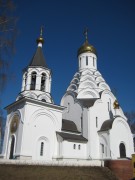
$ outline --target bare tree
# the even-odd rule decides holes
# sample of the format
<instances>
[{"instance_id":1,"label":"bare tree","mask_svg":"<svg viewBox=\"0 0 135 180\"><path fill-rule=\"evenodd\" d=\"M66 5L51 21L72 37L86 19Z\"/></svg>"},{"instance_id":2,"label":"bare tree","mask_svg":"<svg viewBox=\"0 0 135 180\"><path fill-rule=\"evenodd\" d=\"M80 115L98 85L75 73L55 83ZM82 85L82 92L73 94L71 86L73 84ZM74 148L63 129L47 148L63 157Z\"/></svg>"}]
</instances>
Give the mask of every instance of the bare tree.
<instances>
[{"instance_id":1,"label":"bare tree","mask_svg":"<svg viewBox=\"0 0 135 180\"><path fill-rule=\"evenodd\" d=\"M128 119L128 123L131 129L132 133L135 133L135 111L130 111L132 112L125 112L125 115Z\"/></svg>"},{"instance_id":2,"label":"bare tree","mask_svg":"<svg viewBox=\"0 0 135 180\"><path fill-rule=\"evenodd\" d=\"M11 62L11 58L15 51L14 46L16 35L16 24L17 18L13 15L15 7L13 1L11 0L0 0L0 92L2 92L4 88L8 78L12 77L8 75L9 66Z\"/></svg>"},{"instance_id":3,"label":"bare tree","mask_svg":"<svg viewBox=\"0 0 135 180\"><path fill-rule=\"evenodd\" d=\"M0 0L0 96L3 91L7 82L8 79L11 78L11 74L9 72L9 68L11 61L11 59L15 51L15 46L14 46L17 33L16 29L16 25L17 19L14 15L15 6L14 5L13 0ZM3 116L2 110L0 107L0 138L3 134L3 121L4 117ZM0 105L1 103L1 97L0 99ZM1 137L0 140L1 142ZM0 145L1 147L1 143Z\"/></svg>"}]
</instances>

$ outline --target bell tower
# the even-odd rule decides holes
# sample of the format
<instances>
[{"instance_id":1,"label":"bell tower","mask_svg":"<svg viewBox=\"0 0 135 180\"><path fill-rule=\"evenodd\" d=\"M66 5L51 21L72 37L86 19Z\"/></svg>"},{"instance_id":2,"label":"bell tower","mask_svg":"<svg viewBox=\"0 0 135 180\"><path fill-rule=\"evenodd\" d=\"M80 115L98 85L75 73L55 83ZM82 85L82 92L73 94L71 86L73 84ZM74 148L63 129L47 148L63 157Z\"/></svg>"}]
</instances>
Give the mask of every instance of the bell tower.
<instances>
[{"instance_id":1,"label":"bell tower","mask_svg":"<svg viewBox=\"0 0 135 180\"><path fill-rule=\"evenodd\" d=\"M46 102L53 103L53 101L51 97L51 71L47 66L46 61L43 54L42 49L43 43L44 45L43 32L43 28L41 27L40 35L38 39L36 40L37 44L37 48L36 52L33 57L29 64L23 71L23 75L22 86L21 91L17 98L17 100L24 97L28 97Z\"/></svg>"}]
</instances>

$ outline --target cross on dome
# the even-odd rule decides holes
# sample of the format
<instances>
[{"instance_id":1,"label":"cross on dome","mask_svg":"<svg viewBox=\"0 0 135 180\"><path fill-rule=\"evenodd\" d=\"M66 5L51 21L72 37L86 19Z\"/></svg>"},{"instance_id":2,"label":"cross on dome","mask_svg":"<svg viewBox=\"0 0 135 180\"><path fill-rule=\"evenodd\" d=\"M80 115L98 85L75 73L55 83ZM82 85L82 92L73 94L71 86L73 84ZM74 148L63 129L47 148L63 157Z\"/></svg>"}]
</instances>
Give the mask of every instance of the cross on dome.
<instances>
[{"instance_id":1,"label":"cross on dome","mask_svg":"<svg viewBox=\"0 0 135 180\"><path fill-rule=\"evenodd\" d=\"M43 26L41 26L40 31L40 37L36 40L38 45L38 47L42 47L42 46L44 42L43 35L42 37L43 33Z\"/></svg>"},{"instance_id":2,"label":"cross on dome","mask_svg":"<svg viewBox=\"0 0 135 180\"><path fill-rule=\"evenodd\" d=\"M88 28L86 27L84 31L85 40L87 41L88 39Z\"/></svg>"}]
</instances>

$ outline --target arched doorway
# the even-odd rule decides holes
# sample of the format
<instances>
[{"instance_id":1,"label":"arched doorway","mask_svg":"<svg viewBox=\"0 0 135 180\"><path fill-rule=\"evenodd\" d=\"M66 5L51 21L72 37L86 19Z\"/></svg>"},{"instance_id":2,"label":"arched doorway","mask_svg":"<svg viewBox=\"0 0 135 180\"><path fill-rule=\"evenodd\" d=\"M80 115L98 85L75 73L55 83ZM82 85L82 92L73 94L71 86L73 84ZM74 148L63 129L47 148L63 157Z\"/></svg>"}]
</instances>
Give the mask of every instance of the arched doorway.
<instances>
[{"instance_id":1,"label":"arched doorway","mask_svg":"<svg viewBox=\"0 0 135 180\"><path fill-rule=\"evenodd\" d=\"M11 140L10 153L9 159L13 159L14 149L15 141L15 137L13 136L12 135Z\"/></svg>"},{"instance_id":2,"label":"arched doorway","mask_svg":"<svg viewBox=\"0 0 135 180\"><path fill-rule=\"evenodd\" d=\"M119 150L120 148L120 158L125 158L126 156L126 149L124 143L120 143Z\"/></svg>"}]
</instances>

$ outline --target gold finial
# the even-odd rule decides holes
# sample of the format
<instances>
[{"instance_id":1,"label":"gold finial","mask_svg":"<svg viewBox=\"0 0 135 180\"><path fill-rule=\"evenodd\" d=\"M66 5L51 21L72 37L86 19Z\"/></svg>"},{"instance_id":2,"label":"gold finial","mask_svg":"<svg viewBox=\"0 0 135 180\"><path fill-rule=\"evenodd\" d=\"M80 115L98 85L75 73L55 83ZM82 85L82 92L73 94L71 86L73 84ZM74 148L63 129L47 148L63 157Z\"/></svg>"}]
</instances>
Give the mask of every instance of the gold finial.
<instances>
[{"instance_id":1,"label":"gold finial","mask_svg":"<svg viewBox=\"0 0 135 180\"><path fill-rule=\"evenodd\" d=\"M120 106L117 100L115 100L113 104L114 109L119 109Z\"/></svg>"},{"instance_id":2,"label":"gold finial","mask_svg":"<svg viewBox=\"0 0 135 180\"><path fill-rule=\"evenodd\" d=\"M88 41L88 28L86 27L84 31L85 40Z\"/></svg>"},{"instance_id":3,"label":"gold finial","mask_svg":"<svg viewBox=\"0 0 135 180\"><path fill-rule=\"evenodd\" d=\"M43 34L43 26L41 26L40 31L40 36L37 40L37 44L40 44L38 43L43 44L44 42L44 40L42 36Z\"/></svg>"}]
</instances>

